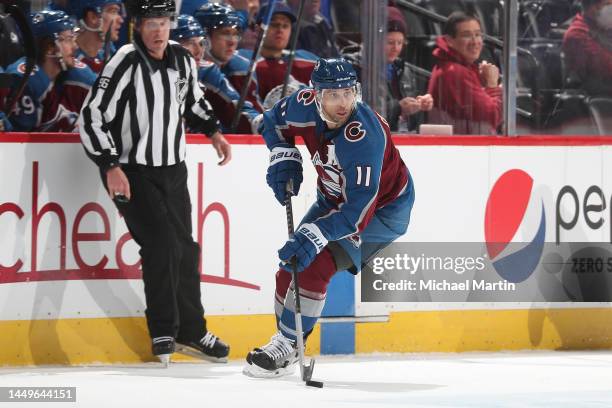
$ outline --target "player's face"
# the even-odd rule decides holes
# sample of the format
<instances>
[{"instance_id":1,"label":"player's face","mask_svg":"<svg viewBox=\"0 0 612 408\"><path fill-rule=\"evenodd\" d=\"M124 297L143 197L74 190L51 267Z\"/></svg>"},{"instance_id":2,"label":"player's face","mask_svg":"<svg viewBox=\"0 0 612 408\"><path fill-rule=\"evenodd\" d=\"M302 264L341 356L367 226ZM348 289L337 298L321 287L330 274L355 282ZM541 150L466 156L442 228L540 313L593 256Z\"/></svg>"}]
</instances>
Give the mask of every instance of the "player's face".
<instances>
[{"instance_id":1,"label":"player's face","mask_svg":"<svg viewBox=\"0 0 612 408\"><path fill-rule=\"evenodd\" d=\"M467 62L472 63L476 61L480 56L483 45L483 40L481 28L479 22L475 20L470 20L457 24L455 37L448 36L446 37L450 47L457 51Z\"/></svg>"},{"instance_id":2,"label":"player's face","mask_svg":"<svg viewBox=\"0 0 612 408\"><path fill-rule=\"evenodd\" d=\"M217 59L224 63L228 62L232 58L240 40L241 39L240 32L237 28L231 27L222 27L213 31L212 35L210 38L210 53Z\"/></svg>"},{"instance_id":3,"label":"player's face","mask_svg":"<svg viewBox=\"0 0 612 408\"><path fill-rule=\"evenodd\" d=\"M292 24L290 18L283 14L276 14L272 17L264 43L265 48L276 50L282 50L287 47L291 33Z\"/></svg>"},{"instance_id":4,"label":"player's face","mask_svg":"<svg viewBox=\"0 0 612 408\"><path fill-rule=\"evenodd\" d=\"M204 42L203 37L199 36L200 37L194 37L181 41L180 44L190 52L197 62L201 61L203 59L204 51Z\"/></svg>"},{"instance_id":5,"label":"player's face","mask_svg":"<svg viewBox=\"0 0 612 408\"><path fill-rule=\"evenodd\" d=\"M387 62L390 63L397 59L401 53L402 50L405 43L405 38L403 33L395 31L396 32L389 32L387 35L385 47L385 53L387 58Z\"/></svg>"},{"instance_id":6,"label":"player's face","mask_svg":"<svg viewBox=\"0 0 612 408\"><path fill-rule=\"evenodd\" d=\"M59 49L59 53L65 64L68 69L74 67L75 63L74 55L76 51L77 47L76 40L76 34L71 30L66 30L59 33L57 37L56 44Z\"/></svg>"},{"instance_id":7,"label":"player's face","mask_svg":"<svg viewBox=\"0 0 612 408\"><path fill-rule=\"evenodd\" d=\"M327 116L338 124L342 124L347 121L352 112L356 97L356 92L354 87L349 88L335 89L323 89L321 97L321 106Z\"/></svg>"},{"instance_id":8,"label":"player's face","mask_svg":"<svg viewBox=\"0 0 612 408\"><path fill-rule=\"evenodd\" d=\"M169 17L158 17L154 18L143 18L139 25L139 31L144 44L151 56L156 59L162 59L166 48L168 44L171 22Z\"/></svg>"},{"instance_id":9,"label":"player's face","mask_svg":"<svg viewBox=\"0 0 612 408\"><path fill-rule=\"evenodd\" d=\"M123 12L123 8L118 4L111 4L104 7L102 15L103 21L102 30L105 35L110 27L111 31L110 37L112 42L118 41L119 37L119 33L122 25L124 21Z\"/></svg>"}]
</instances>

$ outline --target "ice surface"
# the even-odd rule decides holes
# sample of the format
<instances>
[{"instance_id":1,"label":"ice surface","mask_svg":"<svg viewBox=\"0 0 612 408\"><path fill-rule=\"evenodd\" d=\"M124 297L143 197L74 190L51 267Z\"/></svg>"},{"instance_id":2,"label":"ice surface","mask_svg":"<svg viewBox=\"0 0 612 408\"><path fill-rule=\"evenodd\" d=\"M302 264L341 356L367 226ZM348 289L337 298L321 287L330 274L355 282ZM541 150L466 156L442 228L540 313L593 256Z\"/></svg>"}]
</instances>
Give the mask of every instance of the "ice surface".
<instances>
[{"instance_id":1,"label":"ice surface","mask_svg":"<svg viewBox=\"0 0 612 408\"><path fill-rule=\"evenodd\" d=\"M612 352L536 352L379 355L317 358L313 379L325 381L324 389L307 387L295 376L278 379L252 379L241 374L242 361L233 361L228 364L194 363L173 363L167 370L154 363L132 366L59 367L0 369L0 387L65 386L77 387L77 403L54 403L43 406L92 408L137 407L233 407L297 408L354 407L382 408L392 407L612 407ZM0 403L0 407L41 407L40 403Z\"/></svg>"}]
</instances>

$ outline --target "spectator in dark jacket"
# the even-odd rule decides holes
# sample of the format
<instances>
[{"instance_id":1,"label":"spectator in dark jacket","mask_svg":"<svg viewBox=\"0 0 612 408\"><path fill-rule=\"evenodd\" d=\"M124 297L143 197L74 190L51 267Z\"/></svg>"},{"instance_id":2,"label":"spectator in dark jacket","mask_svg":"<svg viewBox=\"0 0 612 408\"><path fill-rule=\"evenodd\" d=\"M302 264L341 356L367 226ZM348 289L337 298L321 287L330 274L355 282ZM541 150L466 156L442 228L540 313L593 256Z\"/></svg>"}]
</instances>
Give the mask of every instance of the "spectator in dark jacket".
<instances>
[{"instance_id":1,"label":"spectator in dark jacket","mask_svg":"<svg viewBox=\"0 0 612 408\"><path fill-rule=\"evenodd\" d=\"M406 43L407 27L403 16L400 10L394 7L388 7L387 35L385 47L385 52L387 59L387 82L388 86L386 98L386 118L392 131L406 132L418 130L418 125L422 123L424 118L423 112L431 110L433 105L433 100L430 94L420 95L415 74L406 62L400 58L402 50Z\"/></svg>"},{"instance_id":2,"label":"spectator in dark jacket","mask_svg":"<svg viewBox=\"0 0 612 408\"><path fill-rule=\"evenodd\" d=\"M320 12L321 0L306 0L303 12L303 18L300 27L300 33L298 38L297 49L303 49L323 58L334 58L339 56L339 52L335 40L335 34L331 25ZM297 16L300 0L288 0L287 2Z\"/></svg>"},{"instance_id":3,"label":"spectator in dark jacket","mask_svg":"<svg viewBox=\"0 0 612 408\"><path fill-rule=\"evenodd\" d=\"M565 35L563 41L563 50L565 54L568 72L573 78L579 81L586 92L591 95L599 95L612 96L612 0L582 0L583 13L577 14Z\"/></svg>"},{"instance_id":4,"label":"spectator in dark jacket","mask_svg":"<svg viewBox=\"0 0 612 408\"><path fill-rule=\"evenodd\" d=\"M499 69L494 65L483 61L478 65L476 61L480 58L483 42L480 22L476 17L460 12L455 12L450 15L444 29L444 35L437 39L437 46L433 54L437 59L429 84L429 93L434 97L434 106L429 116L429 123L453 124L455 134L495 134L503 119L502 90L499 84Z\"/></svg>"}]
</instances>

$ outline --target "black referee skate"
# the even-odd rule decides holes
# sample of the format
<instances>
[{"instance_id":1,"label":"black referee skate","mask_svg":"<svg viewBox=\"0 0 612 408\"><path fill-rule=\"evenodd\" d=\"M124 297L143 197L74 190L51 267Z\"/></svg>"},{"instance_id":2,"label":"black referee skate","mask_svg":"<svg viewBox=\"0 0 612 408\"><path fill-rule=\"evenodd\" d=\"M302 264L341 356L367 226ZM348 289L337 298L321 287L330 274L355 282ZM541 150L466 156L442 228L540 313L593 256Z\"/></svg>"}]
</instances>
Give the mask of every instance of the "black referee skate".
<instances>
[{"instance_id":1,"label":"black referee skate","mask_svg":"<svg viewBox=\"0 0 612 408\"><path fill-rule=\"evenodd\" d=\"M271 338L270 342L260 348L256 348L247 355L247 364L243 370L243 374L251 377L266 378L278 377L292 374L295 370L296 364L298 360L298 355L297 348L294 341L285 337L280 331Z\"/></svg>"},{"instance_id":2,"label":"black referee skate","mask_svg":"<svg viewBox=\"0 0 612 408\"><path fill-rule=\"evenodd\" d=\"M177 339L177 352L197 358L213 362L223 363L227 362L227 358L231 348L220 339L209 331L208 331L202 339L194 341L185 340L181 339Z\"/></svg>"},{"instance_id":3,"label":"black referee skate","mask_svg":"<svg viewBox=\"0 0 612 408\"><path fill-rule=\"evenodd\" d=\"M157 337L152 339L152 352L160 361L166 368L169 366L171 354L175 352L175 341L173 337L167 336Z\"/></svg>"}]
</instances>

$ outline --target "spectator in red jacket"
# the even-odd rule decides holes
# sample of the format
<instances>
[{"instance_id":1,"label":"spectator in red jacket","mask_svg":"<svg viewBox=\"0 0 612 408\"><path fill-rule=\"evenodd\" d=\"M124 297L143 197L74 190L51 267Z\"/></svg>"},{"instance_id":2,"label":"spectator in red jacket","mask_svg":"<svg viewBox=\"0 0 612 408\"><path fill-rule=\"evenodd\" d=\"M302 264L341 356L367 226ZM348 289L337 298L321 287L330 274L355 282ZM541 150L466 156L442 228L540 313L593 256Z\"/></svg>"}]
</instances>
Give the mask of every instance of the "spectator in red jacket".
<instances>
[{"instance_id":1,"label":"spectator in red jacket","mask_svg":"<svg viewBox=\"0 0 612 408\"><path fill-rule=\"evenodd\" d=\"M563 41L563 50L565 54L568 72L573 78L578 80L589 95L603 95L612 97L612 0L582 0L583 13L577 14L565 35Z\"/></svg>"},{"instance_id":2,"label":"spectator in red jacket","mask_svg":"<svg viewBox=\"0 0 612 408\"><path fill-rule=\"evenodd\" d=\"M479 64L476 62L480 57L483 45L481 25L478 19L463 12L455 12L450 15L444 29L444 35L437 40L437 46L433 54L437 59L429 84L428 92L434 98L434 107L429 115L429 123L453 125L455 134L495 134L502 121L502 90L499 84L499 69L494 65L484 61Z\"/></svg>"}]
</instances>

